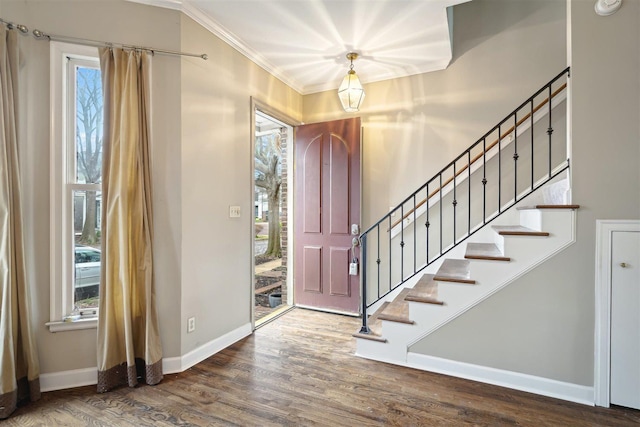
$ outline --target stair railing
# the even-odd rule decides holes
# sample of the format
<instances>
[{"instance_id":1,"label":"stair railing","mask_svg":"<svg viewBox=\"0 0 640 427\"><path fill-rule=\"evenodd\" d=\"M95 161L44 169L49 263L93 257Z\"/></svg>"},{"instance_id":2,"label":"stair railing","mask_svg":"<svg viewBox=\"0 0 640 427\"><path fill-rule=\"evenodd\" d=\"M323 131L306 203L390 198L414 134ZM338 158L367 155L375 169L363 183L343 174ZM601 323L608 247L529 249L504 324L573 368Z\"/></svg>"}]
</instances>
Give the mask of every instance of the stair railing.
<instances>
[{"instance_id":1,"label":"stair railing","mask_svg":"<svg viewBox=\"0 0 640 427\"><path fill-rule=\"evenodd\" d=\"M371 334L368 324L368 310L404 283L426 268L502 213L569 168L569 160L565 145L553 144L554 124L553 107L562 103L570 75L570 68L566 68L514 110L495 126L387 214L360 235L362 298L362 334ZM372 251L374 265L370 264L368 249ZM374 285L370 290L369 275L373 275ZM425 218L419 229L418 218ZM400 219L392 220L397 214Z\"/></svg>"}]
</instances>

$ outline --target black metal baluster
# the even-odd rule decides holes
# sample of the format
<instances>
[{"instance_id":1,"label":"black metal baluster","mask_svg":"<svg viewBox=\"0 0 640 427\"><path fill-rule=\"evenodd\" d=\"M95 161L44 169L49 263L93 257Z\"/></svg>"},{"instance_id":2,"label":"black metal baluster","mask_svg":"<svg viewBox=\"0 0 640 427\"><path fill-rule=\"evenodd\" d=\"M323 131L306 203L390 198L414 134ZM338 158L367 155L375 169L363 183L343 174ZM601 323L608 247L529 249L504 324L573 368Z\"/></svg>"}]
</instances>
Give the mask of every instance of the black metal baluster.
<instances>
[{"instance_id":1,"label":"black metal baluster","mask_svg":"<svg viewBox=\"0 0 640 427\"><path fill-rule=\"evenodd\" d=\"M360 329L360 334L370 334L371 332L368 325L367 312L367 269L363 267L367 264L367 235L365 234L360 237L360 244L362 249L362 253L360 254L360 258L362 258L362 320L362 326Z\"/></svg>"},{"instance_id":2,"label":"black metal baluster","mask_svg":"<svg viewBox=\"0 0 640 427\"><path fill-rule=\"evenodd\" d=\"M403 267L404 269L404 248L405 244L404 239L404 204L402 204L401 206L400 204L401 221L400 225L401 227L400 232L401 230L401 240L400 244L401 252L400 275L400 282L402 282L404 278Z\"/></svg>"},{"instance_id":3,"label":"black metal baluster","mask_svg":"<svg viewBox=\"0 0 640 427\"><path fill-rule=\"evenodd\" d=\"M389 238L389 262L388 266L389 272L389 290L393 289L392 288L392 262L391 264L392 256L392 241L391 237L392 233L392 226L391 215L388 216L389 222L389 230L388 234Z\"/></svg>"},{"instance_id":4,"label":"black metal baluster","mask_svg":"<svg viewBox=\"0 0 640 427\"><path fill-rule=\"evenodd\" d=\"M425 224L426 230L426 261L425 265L429 265L429 230L430 226L429 215L429 190L428 183L427 181L426 190L426 220Z\"/></svg>"},{"instance_id":5,"label":"black metal baluster","mask_svg":"<svg viewBox=\"0 0 640 427\"><path fill-rule=\"evenodd\" d=\"M498 128L498 154L497 152L498 158L498 214L500 214L502 205L501 204L501 138L502 140L501 131L501 125L499 125Z\"/></svg>"},{"instance_id":6,"label":"black metal baluster","mask_svg":"<svg viewBox=\"0 0 640 427\"><path fill-rule=\"evenodd\" d=\"M548 101L549 107L549 126L547 132L549 136L549 157L548 161L549 171L549 179L551 178L552 174L552 135L553 131L552 122L552 101L551 99L552 95L551 86L550 82L548 91L549 93Z\"/></svg>"},{"instance_id":7,"label":"black metal baluster","mask_svg":"<svg viewBox=\"0 0 640 427\"><path fill-rule=\"evenodd\" d=\"M467 152L468 156L467 157L468 163L467 167L468 173L468 232L467 236L471 236L471 151L470 148Z\"/></svg>"},{"instance_id":8,"label":"black metal baluster","mask_svg":"<svg viewBox=\"0 0 640 427\"><path fill-rule=\"evenodd\" d=\"M535 188L534 187L535 183L534 164L534 159L535 155L534 148L534 124L535 126L534 117L534 100L532 96L530 103L530 119L531 125L530 123L531 135L531 192L533 192Z\"/></svg>"},{"instance_id":9,"label":"black metal baluster","mask_svg":"<svg viewBox=\"0 0 640 427\"><path fill-rule=\"evenodd\" d=\"M381 295L380 288L381 283L380 266L381 262L380 255L380 225L379 225L375 228L377 228L377 257L376 261L377 265L377 299L379 299ZM364 260L363 262L363 270L365 265Z\"/></svg>"},{"instance_id":10,"label":"black metal baluster","mask_svg":"<svg viewBox=\"0 0 640 427\"><path fill-rule=\"evenodd\" d=\"M483 178L482 182L483 186L483 224L487 223L486 222L486 185L488 181L487 182L486 175L486 138L483 138Z\"/></svg>"},{"instance_id":11,"label":"black metal baluster","mask_svg":"<svg viewBox=\"0 0 640 427\"><path fill-rule=\"evenodd\" d=\"M514 203L518 202L517 193L517 167L519 155L518 156L517 137L517 111L515 111L514 116L514 128L513 132L514 134L514 153L513 157L514 163Z\"/></svg>"},{"instance_id":12,"label":"black metal baluster","mask_svg":"<svg viewBox=\"0 0 640 427\"><path fill-rule=\"evenodd\" d=\"M456 241L456 210L457 206L456 187L456 163L454 160L453 167L453 203L452 201L453 209L453 244L455 247Z\"/></svg>"},{"instance_id":13,"label":"black metal baluster","mask_svg":"<svg viewBox=\"0 0 640 427\"><path fill-rule=\"evenodd\" d=\"M440 173L439 176L439 208L440 236L440 255L442 255L442 246L443 240L442 242L443 236L442 238L443 227L442 218L443 220L442 213L442 173Z\"/></svg>"},{"instance_id":14,"label":"black metal baluster","mask_svg":"<svg viewBox=\"0 0 640 427\"><path fill-rule=\"evenodd\" d=\"M416 193L414 193L413 196L413 242L414 246L413 251L413 272L415 275L417 266L416 261L417 244L416 231L417 226L416 217Z\"/></svg>"}]
</instances>

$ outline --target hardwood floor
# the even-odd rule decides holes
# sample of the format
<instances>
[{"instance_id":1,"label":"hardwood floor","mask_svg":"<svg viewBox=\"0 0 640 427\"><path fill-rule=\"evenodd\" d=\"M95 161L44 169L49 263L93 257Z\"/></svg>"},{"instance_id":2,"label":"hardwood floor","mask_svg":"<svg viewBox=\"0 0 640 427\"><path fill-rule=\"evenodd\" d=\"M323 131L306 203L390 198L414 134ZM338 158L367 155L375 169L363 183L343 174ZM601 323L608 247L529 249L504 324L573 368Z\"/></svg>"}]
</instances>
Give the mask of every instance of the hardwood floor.
<instances>
[{"instance_id":1,"label":"hardwood floor","mask_svg":"<svg viewBox=\"0 0 640 427\"><path fill-rule=\"evenodd\" d=\"M615 409L594 408L507 389L357 358L353 355L355 344L351 334L358 328L358 319L342 316L295 309L261 328L254 334L183 373L168 375L158 386L141 386L135 389L123 388L104 394L95 394L95 386L45 393L40 401L21 408L8 420L0 421L1 426L200 426L223 425L258 426L280 425L293 426L450 426L465 425L488 426L625 426L640 425L640 411L619 408Z\"/></svg>"}]
</instances>

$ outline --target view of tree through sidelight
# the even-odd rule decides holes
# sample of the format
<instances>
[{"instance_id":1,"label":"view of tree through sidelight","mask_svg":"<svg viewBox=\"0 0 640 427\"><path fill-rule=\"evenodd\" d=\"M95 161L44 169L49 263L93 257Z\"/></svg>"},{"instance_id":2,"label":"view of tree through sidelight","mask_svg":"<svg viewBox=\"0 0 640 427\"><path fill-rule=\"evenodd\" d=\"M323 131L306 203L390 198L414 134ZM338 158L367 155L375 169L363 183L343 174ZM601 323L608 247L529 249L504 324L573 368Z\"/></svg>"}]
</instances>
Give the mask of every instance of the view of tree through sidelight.
<instances>
[{"instance_id":1,"label":"view of tree through sidelight","mask_svg":"<svg viewBox=\"0 0 640 427\"><path fill-rule=\"evenodd\" d=\"M257 327L275 310L287 305L287 231L288 227L287 214L287 146L293 133L292 127L257 109L254 113L255 122L253 175L254 183L254 212L255 221L252 226L254 234L254 281L253 285L254 317Z\"/></svg>"},{"instance_id":2,"label":"view of tree through sidelight","mask_svg":"<svg viewBox=\"0 0 640 427\"><path fill-rule=\"evenodd\" d=\"M282 256L281 239L280 212L281 188L282 183L281 172L281 160L282 152L281 135L279 129L275 129L270 131L258 132L255 143L255 185L266 193L268 202L268 241L267 248L264 255L268 257L280 258Z\"/></svg>"},{"instance_id":3,"label":"view of tree through sidelight","mask_svg":"<svg viewBox=\"0 0 640 427\"><path fill-rule=\"evenodd\" d=\"M78 67L77 72L76 101L76 158L77 162L76 183L100 183L101 178L103 119L103 102L101 78L100 70L90 68ZM86 215L79 242L90 245L99 243L99 238L96 234L97 222L97 191L86 191Z\"/></svg>"},{"instance_id":4,"label":"view of tree through sidelight","mask_svg":"<svg viewBox=\"0 0 640 427\"><path fill-rule=\"evenodd\" d=\"M92 309L98 307L101 260L100 209L101 199L103 125L103 99L101 73L98 68L72 63L74 86L74 110L73 119L74 133L73 150L75 161L75 169L72 183L74 250L74 310Z\"/></svg>"}]
</instances>

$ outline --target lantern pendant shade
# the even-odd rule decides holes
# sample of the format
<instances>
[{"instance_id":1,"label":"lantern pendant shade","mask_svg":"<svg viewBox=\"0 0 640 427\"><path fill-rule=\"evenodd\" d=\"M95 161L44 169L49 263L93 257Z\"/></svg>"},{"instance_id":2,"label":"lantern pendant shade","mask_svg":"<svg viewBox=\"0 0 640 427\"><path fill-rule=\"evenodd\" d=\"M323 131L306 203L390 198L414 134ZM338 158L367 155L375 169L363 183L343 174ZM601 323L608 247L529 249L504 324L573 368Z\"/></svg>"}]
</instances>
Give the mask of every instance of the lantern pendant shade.
<instances>
[{"instance_id":1,"label":"lantern pendant shade","mask_svg":"<svg viewBox=\"0 0 640 427\"><path fill-rule=\"evenodd\" d=\"M360 81L353 68L353 60L357 58L357 54L352 52L352 53L347 54L347 58L351 61L350 69L338 89L338 95L344 110L347 112L355 112L359 111L360 106L365 96L364 90Z\"/></svg>"}]
</instances>

